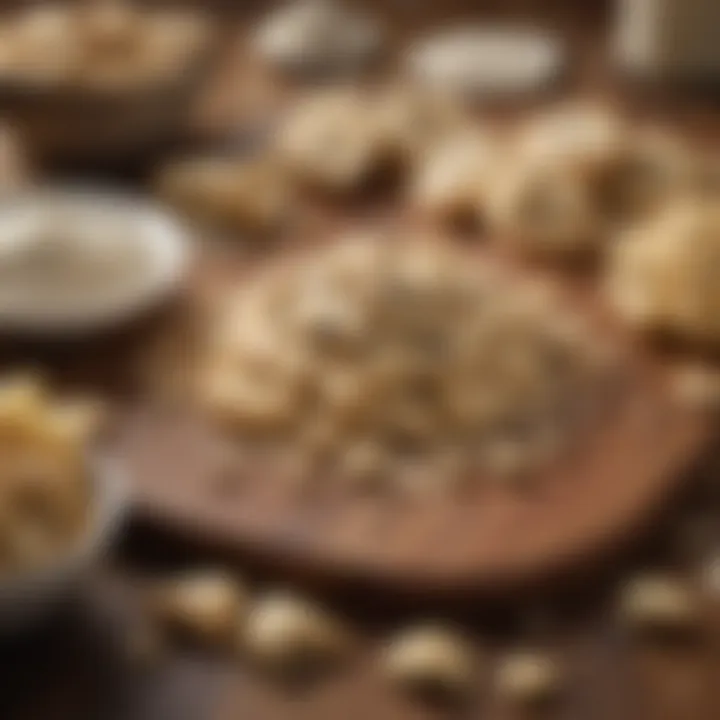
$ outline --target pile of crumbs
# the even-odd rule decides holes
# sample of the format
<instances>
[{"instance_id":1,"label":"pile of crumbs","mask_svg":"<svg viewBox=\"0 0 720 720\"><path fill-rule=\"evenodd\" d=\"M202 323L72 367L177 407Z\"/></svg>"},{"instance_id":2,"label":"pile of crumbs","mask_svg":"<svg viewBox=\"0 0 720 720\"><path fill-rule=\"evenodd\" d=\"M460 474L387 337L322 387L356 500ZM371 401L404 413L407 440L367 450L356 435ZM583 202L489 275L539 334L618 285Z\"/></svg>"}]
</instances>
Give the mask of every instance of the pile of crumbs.
<instances>
[{"instance_id":1,"label":"pile of crumbs","mask_svg":"<svg viewBox=\"0 0 720 720\"><path fill-rule=\"evenodd\" d=\"M432 240L398 241L363 236L347 238L295 261L277 263L232 294L213 331L201 383L205 407L244 443L275 447L284 467L295 474L338 479L359 490L398 487L411 490L455 487L480 476L503 479L523 477L555 458L599 408L601 391L615 364L589 329L544 286L523 280L494 265L477 261L464 251Z\"/></svg>"}]
</instances>

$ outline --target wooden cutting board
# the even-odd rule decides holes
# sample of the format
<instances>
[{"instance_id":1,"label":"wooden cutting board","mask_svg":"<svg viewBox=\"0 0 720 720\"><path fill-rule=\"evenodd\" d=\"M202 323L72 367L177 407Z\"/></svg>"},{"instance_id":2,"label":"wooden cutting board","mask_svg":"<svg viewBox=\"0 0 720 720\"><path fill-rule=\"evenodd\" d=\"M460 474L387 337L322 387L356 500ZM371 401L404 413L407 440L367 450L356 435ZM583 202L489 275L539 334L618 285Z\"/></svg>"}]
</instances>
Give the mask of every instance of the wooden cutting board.
<instances>
[{"instance_id":1,"label":"wooden cutting board","mask_svg":"<svg viewBox=\"0 0 720 720\"><path fill-rule=\"evenodd\" d=\"M356 581L402 592L441 593L507 589L581 566L627 541L684 482L685 474L708 440L709 426L705 419L677 402L662 363L616 326L593 296L593 290L583 285L567 288L567 301L582 307L602 334L626 355L626 378L606 400L601 419L581 434L577 447L524 488L476 485L460 494L441 497L358 496L332 485L307 490L281 481L260 464L248 466L236 452L233 444L188 405L169 407L143 402L121 422L121 446L135 482L137 510L142 516L200 542L236 551L239 558L250 558L324 581ZM193 291L199 304L208 286L221 293L224 286L240 283L252 266L223 260L197 278ZM179 358L186 375L191 374L188 348L199 339L182 340L168 354L169 365L157 364L156 377L171 376L170 364Z\"/></svg>"}]
</instances>

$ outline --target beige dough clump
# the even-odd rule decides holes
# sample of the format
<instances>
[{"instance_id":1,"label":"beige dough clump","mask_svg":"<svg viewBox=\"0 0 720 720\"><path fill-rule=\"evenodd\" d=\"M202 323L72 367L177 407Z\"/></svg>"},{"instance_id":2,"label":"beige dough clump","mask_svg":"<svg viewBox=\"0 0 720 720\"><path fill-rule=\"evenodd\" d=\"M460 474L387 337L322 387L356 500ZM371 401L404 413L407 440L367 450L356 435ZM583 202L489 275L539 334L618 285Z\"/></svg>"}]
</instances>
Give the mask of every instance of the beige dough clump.
<instances>
[{"instance_id":1,"label":"beige dough clump","mask_svg":"<svg viewBox=\"0 0 720 720\"><path fill-rule=\"evenodd\" d=\"M626 321L642 330L667 332L688 341L713 344L720 342L720 209L712 200L680 200L626 233L619 241L613 253L608 283L608 297Z\"/></svg>"},{"instance_id":2,"label":"beige dough clump","mask_svg":"<svg viewBox=\"0 0 720 720\"><path fill-rule=\"evenodd\" d=\"M418 692L434 692L449 696L458 696L465 695L470 691L477 664L477 658L470 642L454 630L437 625L427 625L409 629L401 633L390 641L384 651L382 662L382 670L390 681L408 690Z\"/></svg>"},{"instance_id":3,"label":"beige dough clump","mask_svg":"<svg viewBox=\"0 0 720 720\"><path fill-rule=\"evenodd\" d=\"M240 636L241 646L255 662L272 670L281 671L297 671L308 670L310 665L317 667L342 657L348 649L351 641L349 633L340 621L320 606L296 595L282 592L275 592L259 600L249 615L247 623Z\"/></svg>"},{"instance_id":4,"label":"beige dough clump","mask_svg":"<svg viewBox=\"0 0 720 720\"><path fill-rule=\"evenodd\" d=\"M53 399L40 381L35 376L17 376L4 379L0 386L0 468L0 575L32 570L48 565L75 547L91 522L92 488L88 465L89 444L96 428L98 419L97 406L83 401L60 401Z\"/></svg>"},{"instance_id":5,"label":"beige dough clump","mask_svg":"<svg viewBox=\"0 0 720 720\"><path fill-rule=\"evenodd\" d=\"M279 130L275 142L277 155L292 177L311 186L324 190L343 192L358 189L374 174L384 160L385 150L382 132L367 94L353 89L319 91L309 96L292 109Z\"/></svg>"},{"instance_id":6,"label":"beige dough clump","mask_svg":"<svg viewBox=\"0 0 720 720\"><path fill-rule=\"evenodd\" d=\"M438 145L449 141L459 133L464 136L472 132L473 124L465 109L454 99L438 90L423 89L409 85L392 85L380 90L375 99L377 116L391 159L403 169L414 170L427 153Z\"/></svg>"},{"instance_id":7,"label":"beige dough clump","mask_svg":"<svg viewBox=\"0 0 720 720\"><path fill-rule=\"evenodd\" d=\"M518 158L516 162L510 161L487 188L484 202L490 223L500 240L510 244L528 256L555 258L575 257L596 251L602 235L604 220L595 202L591 186L582 177L577 168L564 164L550 165L535 159Z\"/></svg>"},{"instance_id":8,"label":"beige dough clump","mask_svg":"<svg viewBox=\"0 0 720 720\"><path fill-rule=\"evenodd\" d=\"M474 225L482 225L485 219L485 199L492 183L500 161L499 141L490 131L480 129L452 137L432 148L420 163L410 190L411 203L424 213L452 222L469 220Z\"/></svg>"},{"instance_id":9,"label":"beige dough clump","mask_svg":"<svg viewBox=\"0 0 720 720\"><path fill-rule=\"evenodd\" d=\"M238 630L243 624L249 608L248 594L242 583L227 573L219 570L199 570L185 573L159 582L152 588L151 597L152 610L161 623L194 640L217 646L230 647Z\"/></svg>"},{"instance_id":10,"label":"beige dough clump","mask_svg":"<svg viewBox=\"0 0 720 720\"><path fill-rule=\"evenodd\" d=\"M160 196L191 216L220 227L253 235L263 235L278 229L290 214L293 203L291 190L285 174L270 158L254 158L246 159L226 157L222 158L200 158L176 161L162 169L157 180L157 186Z\"/></svg>"},{"instance_id":11,"label":"beige dough clump","mask_svg":"<svg viewBox=\"0 0 720 720\"><path fill-rule=\"evenodd\" d=\"M635 125L606 106L586 101L561 105L524 123L518 132L502 171L488 193L487 204L498 233L528 254L552 257L562 257L599 252L617 228L650 215L673 198L689 194L697 180L697 162L694 151L678 136L660 127Z\"/></svg>"}]
</instances>

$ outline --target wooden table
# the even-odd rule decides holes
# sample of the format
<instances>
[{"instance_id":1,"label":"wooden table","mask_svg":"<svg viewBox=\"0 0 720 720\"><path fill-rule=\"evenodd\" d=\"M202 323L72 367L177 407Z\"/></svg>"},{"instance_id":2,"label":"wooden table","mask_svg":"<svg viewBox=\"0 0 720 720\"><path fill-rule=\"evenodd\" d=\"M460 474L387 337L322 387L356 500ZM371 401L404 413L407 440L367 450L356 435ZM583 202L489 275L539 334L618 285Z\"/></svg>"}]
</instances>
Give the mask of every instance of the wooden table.
<instances>
[{"instance_id":1,"label":"wooden table","mask_svg":"<svg viewBox=\"0 0 720 720\"><path fill-rule=\"evenodd\" d=\"M139 669L126 661L122 639L126 629L122 597L132 585L131 576L140 568L184 564L195 556L190 550L148 528L133 527L106 578L98 578L93 592L83 603L65 608L61 617L29 638L0 645L0 717L5 720L282 720L308 717L314 720L424 719L445 714L415 705L388 690L373 669L372 658L386 632L413 614L415 608L388 604L378 597L332 598L366 629L367 641L344 669L302 695L287 693L261 679L237 661L178 650L154 668ZM688 570L712 540L708 539L684 552L678 551L679 528L695 515L720 517L720 492L710 487L718 472L709 466L698 483L637 552L599 574L594 581L557 589L553 594L504 605L447 608L443 611L466 624L485 650L488 670L478 684L476 701L457 715L498 719L519 717L492 695L488 680L494 656L521 640L531 640L556 651L568 673L567 691L545 717L592 720L714 720L720 716L720 599L708 613L703 640L698 646L651 653L629 642L618 628L611 611L614 593L630 571L651 562L667 562ZM547 5L565 27L572 41L574 85L630 98L632 106L670 118L694 134L710 136L720 134L720 109L713 99L688 97L624 94L608 77L601 53L602 11L591 17L587 4L556 1ZM196 128L225 128L248 107L237 94L234 64L242 49L239 42L206 92ZM105 360L98 361L121 396L137 385L130 358L106 348ZM412 19L406 25L431 23L432 15L460 14L468 2L426 3L422 14L414 13L415 3L392 2L393 12ZM76 372L76 355L67 352L54 359L71 378ZM495 11L519 13L528 2L492 3Z\"/></svg>"}]
</instances>

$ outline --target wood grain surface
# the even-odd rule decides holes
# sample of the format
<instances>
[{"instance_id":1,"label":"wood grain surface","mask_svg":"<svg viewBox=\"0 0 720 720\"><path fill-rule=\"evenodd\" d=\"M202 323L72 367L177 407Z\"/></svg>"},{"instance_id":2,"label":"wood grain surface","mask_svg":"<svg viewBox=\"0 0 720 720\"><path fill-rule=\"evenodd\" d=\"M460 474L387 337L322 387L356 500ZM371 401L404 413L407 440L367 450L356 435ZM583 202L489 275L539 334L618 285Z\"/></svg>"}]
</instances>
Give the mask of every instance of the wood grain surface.
<instances>
[{"instance_id":1,"label":"wood grain surface","mask_svg":"<svg viewBox=\"0 0 720 720\"><path fill-rule=\"evenodd\" d=\"M237 551L238 557L263 561L296 574L338 583L352 581L407 593L440 594L505 591L570 572L625 544L686 481L688 472L706 448L709 437L707 418L677 401L660 361L620 329L597 299L592 285L570 289L565 281L565 303L587 316L596 336L612 347L619 357L618 376L608 380L570 450L527 480L525 489L478 478L460 493L411 497L387 493L365 496L333 482L307 487L280 478L267 461L250 464L228 437L193 408L158 409L142 404L122 420L120 447L135 486L136 511L150 520L209 545ZM225 282L232 288L263 268L263 261L240 263L235 278L224 261L221 274L199 279L195 283L209 282L218 293ZM488 250L466 249L469 263L489 262ZM154 370L162 376L172 372L173 353ZM540 271L522 271L536 278Z\"/></svg>"}]
</instances>

